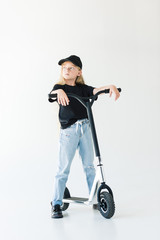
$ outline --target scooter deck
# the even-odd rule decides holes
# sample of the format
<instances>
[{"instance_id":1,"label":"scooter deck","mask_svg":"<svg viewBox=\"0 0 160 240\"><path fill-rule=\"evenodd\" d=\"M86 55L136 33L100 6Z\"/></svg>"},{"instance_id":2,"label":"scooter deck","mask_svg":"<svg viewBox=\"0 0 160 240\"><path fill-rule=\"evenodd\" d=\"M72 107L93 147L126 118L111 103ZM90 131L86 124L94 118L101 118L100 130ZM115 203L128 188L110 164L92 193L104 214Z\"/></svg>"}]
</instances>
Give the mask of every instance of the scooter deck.
<instances>
[{"instance_id":1,"label":"scooter deck","mask_svg":"<svg viewBox=\"0 0 160 240\"><path fill-rule=\"evenodd\" d=\"M63 202L72 202L83 203L88 201L88 198L72 197L68 198L63 199Z\"/></svg>"}]
</instances>

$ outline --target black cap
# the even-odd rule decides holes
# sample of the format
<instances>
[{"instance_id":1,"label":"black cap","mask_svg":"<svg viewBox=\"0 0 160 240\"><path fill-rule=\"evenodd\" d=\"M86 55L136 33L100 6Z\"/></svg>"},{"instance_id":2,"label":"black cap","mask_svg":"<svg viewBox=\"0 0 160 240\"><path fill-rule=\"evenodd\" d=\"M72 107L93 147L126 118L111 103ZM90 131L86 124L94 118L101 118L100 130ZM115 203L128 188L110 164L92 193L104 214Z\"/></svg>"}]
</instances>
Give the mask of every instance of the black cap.
<instances>
[{"instance_id":1,"label":"black cap","mask_svg":"<svg viewBox=\"0 0 160 240\"><path fill-rule=\"evenodd\" d=\"M81 68L82 70L82 64L81 60L78 56L74 55L72 55L64 59L62 59L57 63L60 65L67 61L69 61L73 63L75 65Z\"/></svg>"}]
</instances>

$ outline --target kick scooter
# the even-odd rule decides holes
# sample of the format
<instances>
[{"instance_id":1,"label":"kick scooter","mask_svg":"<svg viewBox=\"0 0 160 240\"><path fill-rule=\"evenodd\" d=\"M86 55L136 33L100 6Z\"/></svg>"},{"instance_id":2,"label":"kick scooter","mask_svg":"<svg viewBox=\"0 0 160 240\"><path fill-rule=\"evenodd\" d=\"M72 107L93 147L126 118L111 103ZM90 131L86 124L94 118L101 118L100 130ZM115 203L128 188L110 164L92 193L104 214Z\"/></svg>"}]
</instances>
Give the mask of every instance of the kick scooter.
<instances>
[{"instance_id":1,"label":"kick scooter","mask_svg":"<svg viewBox=\"0 0 160 240\"><path fill-rule=\"evenodd\" d=\"M99 147L97 137L94 121L91 107L92 107L94 101L98 99L98 95L104 93L109 93L109 89L105 89L96 93L95 95L88 97L81 97L77 95L70 93L66 93L68 97L72 97L78 100L87 110L88 117L90 124L94 146L95 154L98 159L97 164L96 175L90 193L89 198L71 197L70 193L67 187L65 189L63 199L62 211L64 211L68 208L70 203L76 203L88 205L93 205L96 199L98 203L98 209L103 217L107 218L108 219L112 217L114 215L115 211L115 205L113 193L111 189L106 183L104 178L103 169L103 164L101 159ZM49 94L47 99L51 102L57 101L57 94ZM118 88L118 91L121 92L121 88Z\"/></svg>"}]
</instances>

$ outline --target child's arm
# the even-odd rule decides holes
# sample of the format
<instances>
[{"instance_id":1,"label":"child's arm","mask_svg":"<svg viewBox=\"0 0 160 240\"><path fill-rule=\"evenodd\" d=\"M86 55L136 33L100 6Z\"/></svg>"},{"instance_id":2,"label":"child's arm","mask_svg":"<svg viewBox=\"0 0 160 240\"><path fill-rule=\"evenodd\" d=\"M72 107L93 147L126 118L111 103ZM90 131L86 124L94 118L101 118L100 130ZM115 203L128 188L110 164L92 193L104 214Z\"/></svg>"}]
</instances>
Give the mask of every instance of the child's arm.
<instances>
[{"instance_id":1,"label":"child's arm","mask_svg":"<svg viewBox=\"0 0 160 240\"><path fill-rule=\"evenodd\" d=\"M93 91L94 96L97 92L98 92L102 90L109 89L110 89L109 95L111 98L113 92L115 95L115 102L120 96L120 94L116 87L113 85L107 85L109 86L104 86L99 88L95 88Z\"/></svg>"},{"instance_id":2,"label":"child's arm","mask_svg":"<svg viewBox=\"0 0 160 240\"><path fill-rule=\"evenodd\" d=\"M66 94L63 90L64 89L59 89L51 91L51 94L57 94L57 97L58 103L63 105L64 106L68 105L70 100L69 99Z\"/></svg>"}]
</instances>

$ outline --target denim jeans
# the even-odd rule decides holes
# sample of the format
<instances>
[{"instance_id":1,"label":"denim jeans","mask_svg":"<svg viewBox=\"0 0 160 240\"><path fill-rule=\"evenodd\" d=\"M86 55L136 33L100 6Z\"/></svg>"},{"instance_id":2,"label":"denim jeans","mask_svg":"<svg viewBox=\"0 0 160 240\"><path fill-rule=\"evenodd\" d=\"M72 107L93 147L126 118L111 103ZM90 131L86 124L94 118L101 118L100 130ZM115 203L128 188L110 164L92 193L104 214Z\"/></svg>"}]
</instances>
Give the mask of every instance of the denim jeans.
<instances>
[{"instance_id":1,"label":"denim jeans","mask_svg":"<svg viewBox=\"0 0 160 240\"><path fill-rule=\"evenodd\" d=\"M65 129L60 129L59 152L59 159L57 172L54 181L54 191L52 205L60 204L61 205L66 184L70 170L71 164L74 157L77 149L78 149L80 157L82 161L84 171L86 175L86 178L88 186L89 192L91 191L92 186L95 176L95 170L93 162L94 160L93 144L92 143L91 132L89 120L86 117L85 119L77 120L78 121Z\"/></svg>"}]
</instances>

